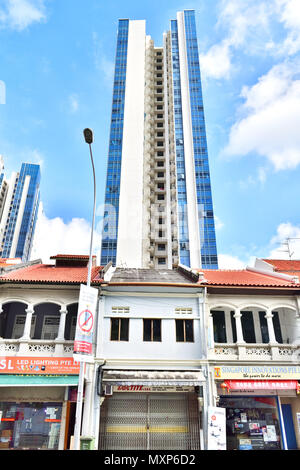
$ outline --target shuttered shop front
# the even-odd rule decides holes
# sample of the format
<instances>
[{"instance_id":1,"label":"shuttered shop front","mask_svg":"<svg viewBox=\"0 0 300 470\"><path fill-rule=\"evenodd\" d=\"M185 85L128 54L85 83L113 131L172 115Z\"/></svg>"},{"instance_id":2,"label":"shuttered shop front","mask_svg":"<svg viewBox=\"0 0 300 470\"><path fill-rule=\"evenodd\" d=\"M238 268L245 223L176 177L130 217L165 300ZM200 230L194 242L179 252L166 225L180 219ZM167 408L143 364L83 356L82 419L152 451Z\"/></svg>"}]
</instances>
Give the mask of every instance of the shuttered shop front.
<instances>
[{"instance_id":1,"label":"shuttered shop front","mask_svg":"<svg viewBox=\"0 0 300 470\"><path fill-rule=\"evenodd\" d=\"M141 378L128 380L124 377L117 384L108 378L103 382L110 385L110 395L107 395L101 407L99 446L101 450L110 449L160 450L166 449L181 450L195 450L200 449L200 416L195 386L199 385L199 377L194 381L179 382L171 379L159 381L157 376L151 379L146 380Z\"/></svg>"}]
</instances>

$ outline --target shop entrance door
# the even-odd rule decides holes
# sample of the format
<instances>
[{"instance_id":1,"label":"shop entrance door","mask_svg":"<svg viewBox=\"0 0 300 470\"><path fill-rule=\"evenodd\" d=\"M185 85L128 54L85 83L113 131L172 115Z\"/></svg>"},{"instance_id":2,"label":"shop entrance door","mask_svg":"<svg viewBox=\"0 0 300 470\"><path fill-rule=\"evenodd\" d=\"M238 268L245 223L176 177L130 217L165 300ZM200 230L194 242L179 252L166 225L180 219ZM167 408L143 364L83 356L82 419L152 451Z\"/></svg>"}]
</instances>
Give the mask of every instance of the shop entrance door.
<instances>
[{"instance_id":1,"label":"shop entrance door","mask_svg":"<svg viewBox=\"0 0 300 470\"><path fill-rule=\"evenodd\" d=\"M297 444L294 427L293 423L293 419L291 405L289 404L282 404L281 406L284 424L285 432L286 436L287 446L289 450L297 449Z\"/></svg>"},{"instance_id":2,"label":"shop entrance door","mask_svg":"<svg viewBox=\"0 0 300 470\"><path fill-rule=\"evenodd\" d=\"M195 450L200 449L199 417L197 400L195 394L165 393L115 393L112 397L106 398L101 408L99 449L147 450L166 449L173 450Z\"/></svg>"}]
</instances>

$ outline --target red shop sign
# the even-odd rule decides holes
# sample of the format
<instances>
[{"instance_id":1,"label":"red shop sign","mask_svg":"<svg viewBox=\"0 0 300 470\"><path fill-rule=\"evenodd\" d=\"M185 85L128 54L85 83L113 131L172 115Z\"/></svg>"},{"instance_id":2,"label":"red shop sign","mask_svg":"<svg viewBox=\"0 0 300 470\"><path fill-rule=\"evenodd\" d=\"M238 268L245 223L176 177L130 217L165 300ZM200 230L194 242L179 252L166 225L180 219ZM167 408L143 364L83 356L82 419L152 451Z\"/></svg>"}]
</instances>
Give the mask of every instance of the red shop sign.
<instances>
[{"instance_id":1,"label":"red shop sign","mask_svg":"<svg viewBox=\"0 0 300 470\"><path fill-rule=\"evenodd\" d=\"M225 380L222 385L222 388L226 388L228 390L251 390L255 389L262 390L260 389L267 390L297 390L298 385L298 381L294 380Z\"/></svg>"}]
</instances>

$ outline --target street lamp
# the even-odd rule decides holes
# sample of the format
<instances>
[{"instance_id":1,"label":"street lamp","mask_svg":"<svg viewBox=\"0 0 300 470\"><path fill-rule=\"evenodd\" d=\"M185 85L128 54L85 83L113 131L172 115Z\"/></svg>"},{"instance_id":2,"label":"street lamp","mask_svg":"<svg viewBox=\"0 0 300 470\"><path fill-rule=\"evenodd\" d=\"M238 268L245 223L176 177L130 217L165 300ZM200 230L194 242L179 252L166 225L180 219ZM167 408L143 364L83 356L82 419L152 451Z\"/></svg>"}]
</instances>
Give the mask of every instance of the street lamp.
<instances>
[{"instance_id":1,"label":"street lamp","mask_svg":"<svg viewBox=\"0 0 300 470\"><path fill-rule=\"evenodd\" d=\"M91 129L87 128L83 130L84 136L86 142L89 146L91 161L93 172L94 194L93 210L92 225L91 233L90 248L89 259L88 274L87 285L90 286L91 280L92 257L93 236L94 232L95 215L96 197L96 185L95 170L92 151L92 147L91 145L93 142L93 133Z\"/></svg>"},{"instance_id":2,"label":"street lamp","mask_svg":"<svg viewBox=\"0 0 300 470\"><path fill-rule=\"evenodd\" d=\"M93 213L92 222L90 243L89 260L88 267L87 286L90 287L91 281L92 257L93 241L95 218L96 194L96 185L95 170L92 151L93 135L93 131L87 127L83 132L85 141L89 146L91 162L93 171L94 194L93 207ZM80 445L80 434L82 419L83 390L84 386L84 367L85 363L81 361L80 366L78 388L77 396L76 411L75 419L74 438L74 449L79 451Z\"/></svg>"}]
</instances>

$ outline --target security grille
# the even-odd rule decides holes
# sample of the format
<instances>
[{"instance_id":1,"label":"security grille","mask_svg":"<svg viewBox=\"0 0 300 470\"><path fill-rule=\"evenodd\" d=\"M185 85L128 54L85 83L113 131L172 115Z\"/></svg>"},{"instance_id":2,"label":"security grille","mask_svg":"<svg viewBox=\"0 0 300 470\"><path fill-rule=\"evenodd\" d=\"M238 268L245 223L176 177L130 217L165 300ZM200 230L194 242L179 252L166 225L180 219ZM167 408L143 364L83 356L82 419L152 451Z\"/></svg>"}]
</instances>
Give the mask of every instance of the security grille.
<instances>
[{"instance_id":1,"label":"security grille","mask_svg":"<svg viewBox=\"0 0 300 470\"><path fill-rule=\"evenodd\" d=\"M99 448L112 450L116 449L155 450L171 449L178 450L195 450L200 449L199 416L197 400L195 394L165 393L142 394L134 393L115 393L112 397L106 398L101 407Z\"/></svg>"}]
</instances>

